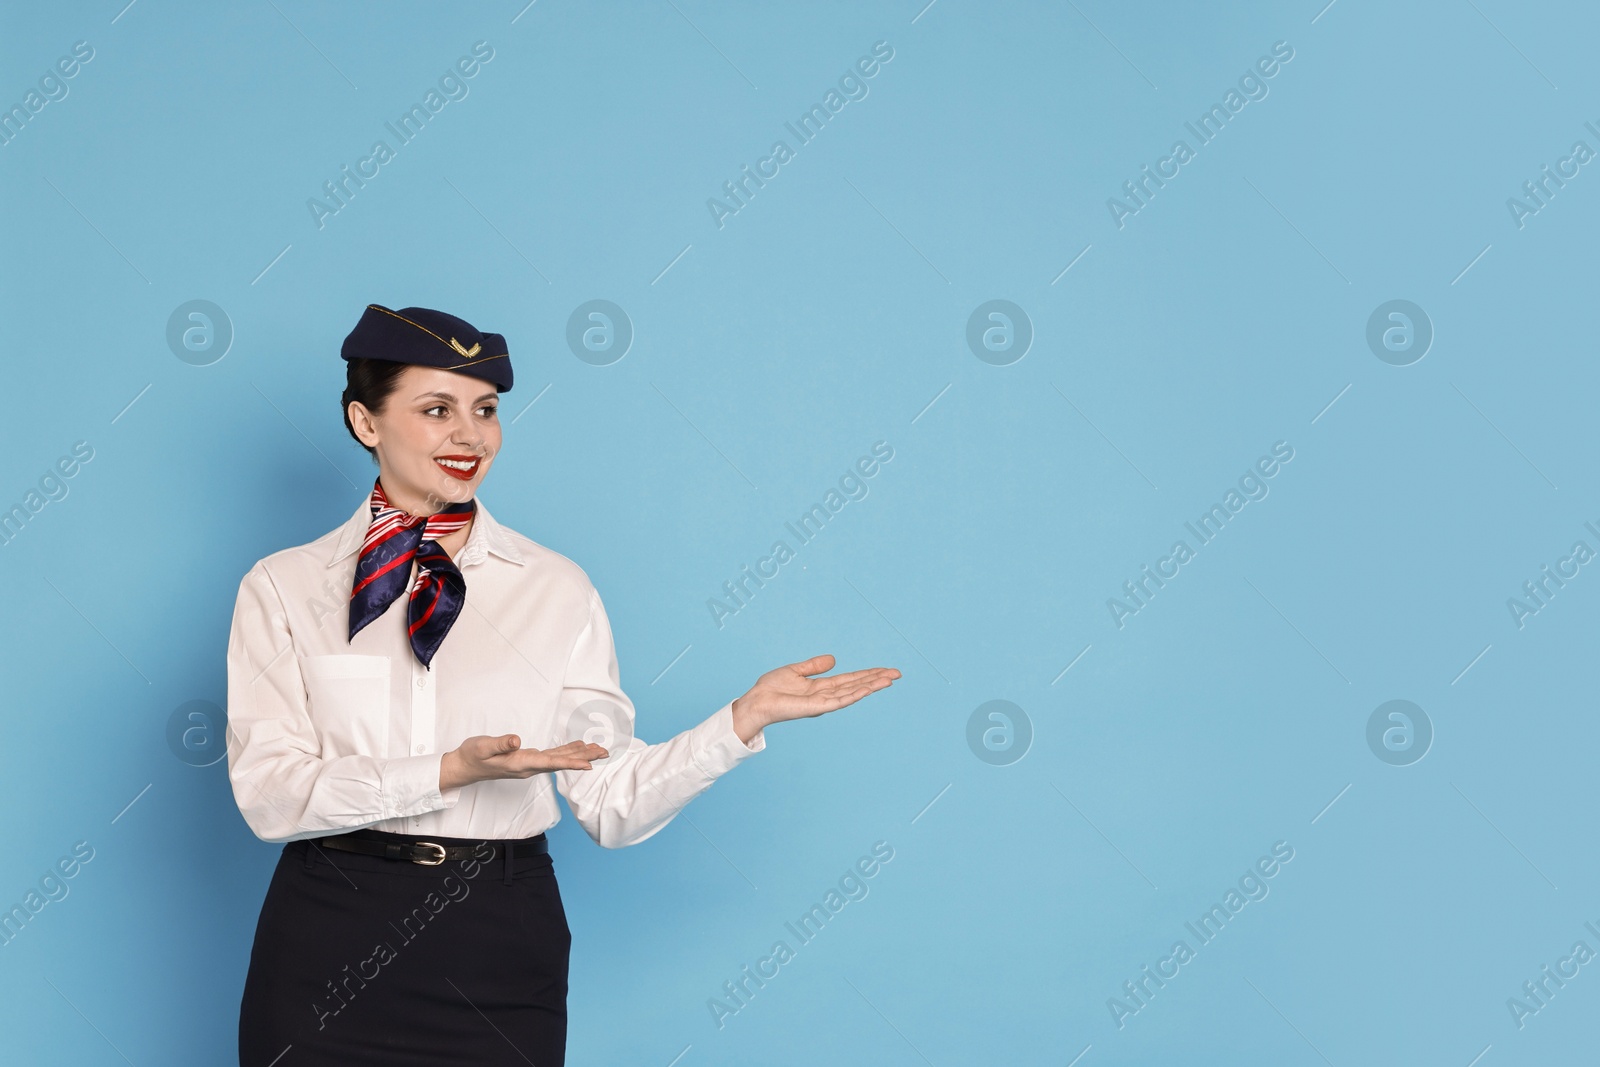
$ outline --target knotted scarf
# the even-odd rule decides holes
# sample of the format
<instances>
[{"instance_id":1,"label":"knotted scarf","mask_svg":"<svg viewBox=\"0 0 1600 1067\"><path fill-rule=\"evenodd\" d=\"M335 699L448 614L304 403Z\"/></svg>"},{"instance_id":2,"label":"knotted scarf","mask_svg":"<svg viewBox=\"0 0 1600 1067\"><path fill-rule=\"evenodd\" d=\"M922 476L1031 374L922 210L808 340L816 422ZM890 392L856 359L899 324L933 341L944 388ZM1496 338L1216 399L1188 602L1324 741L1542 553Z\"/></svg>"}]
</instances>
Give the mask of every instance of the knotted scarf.
<instances>
[{"instance_id":1,"label":"knotted scarf","mask_svg":"<svg viewBox=\"0 0 1600 1067\"><path fill-rule=\"evenodd\" d=\"M415 516L390 505L379 481L375 481L370 501L372 519L362 544L354 578L349 611L349 632L351 639L368 624L381 616L405 588L413 559L418 563L417 578L410 588L408 610L408 634L412 650L420 662L431 670L431 660L465 604L465 583L460 571L437 541L471 523L476 509L475 499L449 505L429 517Z\"/></svg>"}]
</instances>

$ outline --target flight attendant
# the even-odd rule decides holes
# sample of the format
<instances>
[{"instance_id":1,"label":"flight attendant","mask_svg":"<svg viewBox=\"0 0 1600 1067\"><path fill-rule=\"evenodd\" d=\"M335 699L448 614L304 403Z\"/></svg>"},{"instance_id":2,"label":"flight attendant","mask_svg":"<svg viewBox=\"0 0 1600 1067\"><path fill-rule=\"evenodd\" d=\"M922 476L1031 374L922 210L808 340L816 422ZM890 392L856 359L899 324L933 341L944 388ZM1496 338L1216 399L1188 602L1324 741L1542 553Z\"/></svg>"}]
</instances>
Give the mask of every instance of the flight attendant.
<instances>
[{"instance_id":1,"label":"flight attendant","mask_svg":"<svg viewBox=\"0 0 1600 1067\"><path fill-rule=\"evenodd\" d=\"M584 830L602 847L619 848L648 839L722 775L763 748L768 724L835 711L891 684L900 671L879 667L829 676L829 654L777 668L694 727L655 745L633 736L635 709L622 687L607 612L583 568L496 521L477 494L502 445L497 399L514 381L505 339L438 310L368 306L342 346L348 382L342 401L347 428L378 464L378 476L347 521L315 540L257 561L240 583L228 647L228 769L236 804L259 839L284 845L260 911L241 1005L238 1048L242 1067L460 1064L559 1067L564 1063L570 934L544 832L559 820L558 791Z\"/></svg>"}]
</instances>

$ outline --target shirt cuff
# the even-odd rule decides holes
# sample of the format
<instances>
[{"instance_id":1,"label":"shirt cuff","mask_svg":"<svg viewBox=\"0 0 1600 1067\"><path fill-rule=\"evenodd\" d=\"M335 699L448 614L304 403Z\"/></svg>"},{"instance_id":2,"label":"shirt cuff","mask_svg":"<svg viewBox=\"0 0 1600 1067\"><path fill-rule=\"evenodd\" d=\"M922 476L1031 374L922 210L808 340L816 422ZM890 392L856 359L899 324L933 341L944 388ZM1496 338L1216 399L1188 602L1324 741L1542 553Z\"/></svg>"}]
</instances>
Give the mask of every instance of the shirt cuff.
<instances>
[{"instance_id":1,"label":"shirt cuff","mask_svg":"<svg viewBox=\"0 0 1600 1067\"><path fill-rule=\"evenodd\" d=\"M442 752L425 755L401 757L384 761L381 785L384 818L397 818L414 816L437 810L454 807L460 796L460 787L439 791Z\"/></svg>"},{"instance_id":2,"label":"shirt cuff","mask_svg":"<svg viewBox=\"0 0 1600 1067\"><path fill-rule=\"evenodd\" d=\"M765 749L764 731L757 731L748 746L733 729L731 701L690 731L690 750L692 760L708 778L716 778L726 773L743 760Z\"/></svg>"}]
</instances>

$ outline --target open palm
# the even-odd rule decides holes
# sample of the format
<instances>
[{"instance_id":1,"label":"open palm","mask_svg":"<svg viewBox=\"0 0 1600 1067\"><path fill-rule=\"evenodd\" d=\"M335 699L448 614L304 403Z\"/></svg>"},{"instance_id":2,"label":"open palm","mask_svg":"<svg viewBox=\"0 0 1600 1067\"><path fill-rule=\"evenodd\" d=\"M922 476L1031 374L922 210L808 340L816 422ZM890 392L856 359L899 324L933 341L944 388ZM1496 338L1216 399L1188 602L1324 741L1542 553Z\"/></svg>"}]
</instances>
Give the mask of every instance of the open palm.
<instances>
[{"instance_id":1,"label":"open palm","mask_svg":"<svg viewBox=\"0 0 1600 1067\"><path fill-rule=\"evenodd\" d=\"M741 725L750 727L750 735L769 724L805 717L816 717L852 704L873 692L890 686L902 673L896 668L868 668L826 677L817 677L833 667L836 659L830 654L822 654L801 662L781 666L762 675L751 690L734 702L735 729L743 739L749 739Z\"/></svg>"}]
</instances>

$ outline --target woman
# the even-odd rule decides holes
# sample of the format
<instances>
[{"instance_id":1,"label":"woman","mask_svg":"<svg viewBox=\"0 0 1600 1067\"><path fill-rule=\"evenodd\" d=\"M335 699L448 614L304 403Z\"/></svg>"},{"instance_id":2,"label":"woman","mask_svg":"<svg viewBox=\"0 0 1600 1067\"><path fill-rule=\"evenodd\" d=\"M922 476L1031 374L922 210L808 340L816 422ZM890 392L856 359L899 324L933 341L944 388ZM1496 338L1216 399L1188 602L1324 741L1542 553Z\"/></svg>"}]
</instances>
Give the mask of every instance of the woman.
<instances>
[{"instance_id":1,"label":"woman","mask_svg":"<svg viewBox=\"0 0 1600 1067\"><path fill-rule=\"evenodd\" d=\"M576 563L496 522L476 495L501 446L497 400L513 383L505 340L437 310L369 306L346 341L345 426L378 463L377 481L346 522L316 540L266 556L241 581L228 649L229 774L237 804L258 838L285 844L261 910L240 1010L241 1065L561 1065L564 1061L569 933L544 831L559 820L558 791L586 832L605 848L645 841L730 768L764 748L767 724L834 711L892 683L900 671L882 667L817 678L835 662L826 655L778 668L698 725L656 745L633 738L634 706L622 690L607 613L586 574Z\"/></svg>"}]
</instances>

